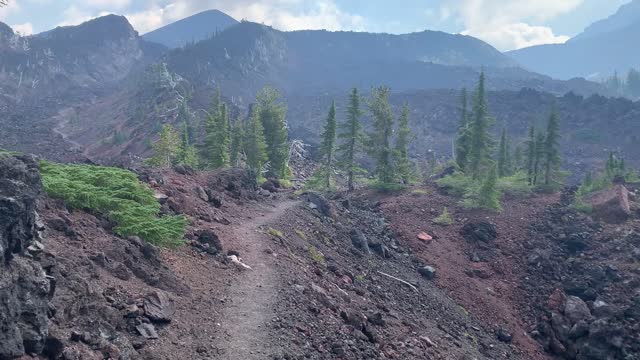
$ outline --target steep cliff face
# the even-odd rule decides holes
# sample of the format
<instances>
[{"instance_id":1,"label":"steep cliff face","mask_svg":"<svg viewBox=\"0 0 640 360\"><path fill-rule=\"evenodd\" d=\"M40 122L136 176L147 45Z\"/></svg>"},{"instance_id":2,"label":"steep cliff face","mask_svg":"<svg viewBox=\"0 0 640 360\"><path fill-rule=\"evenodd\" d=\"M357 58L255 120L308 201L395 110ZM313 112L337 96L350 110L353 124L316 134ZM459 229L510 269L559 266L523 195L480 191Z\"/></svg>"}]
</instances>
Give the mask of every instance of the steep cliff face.
<instances>
[{"instance_id":1,"label":"steep cliff face","mask_svg":"<svg viewBox=\"0 0 640 360\"><path fill-rule=\"evenodd\" d=\"M41 184L36 162L30 157L16 157L0 154L0 359L8 359L28 353L41 353L44 349L48 331L47 321L48 299L50 284L41 265L37 260L44 248L39 241L37 225L36 200L41 191Z\"/></svg>"}]
</instances>

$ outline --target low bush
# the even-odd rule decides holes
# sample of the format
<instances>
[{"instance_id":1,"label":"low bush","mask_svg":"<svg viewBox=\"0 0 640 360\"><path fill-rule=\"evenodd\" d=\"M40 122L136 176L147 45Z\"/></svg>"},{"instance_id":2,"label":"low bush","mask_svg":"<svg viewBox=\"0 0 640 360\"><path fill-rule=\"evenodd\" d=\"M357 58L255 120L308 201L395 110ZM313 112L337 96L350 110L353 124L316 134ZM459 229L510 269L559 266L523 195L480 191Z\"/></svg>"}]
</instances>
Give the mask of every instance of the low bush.
<instances>
[{"instance_id":1,"label":"low bush","mask_svg":"<svg viewBox=\"0 0 640 360\"><path fill-rule=\"evenodd\" d=\"M44 189L51 197L61 199L71 208L89 210L100 214L116 224L114 232L121 236L138 236L148 242L162 246L177 246L181 244L188 221L184 216L159 216L160 205L155 198L152 190L147 186L139 181L134 173L121 169L88 165L60 164L42 161L40 165Z\"/></svg>"},{"instance_id":2,"label":"low bush","mask_svg":"<svg viewBox=\"0 0 640 360\"><path fill-rule=\"evenodd\" d=\"M447 194L456 196L460 197L464 196L475 189L479 188L480 182L474 181L471 177L467 176L460 172L457 172L452 175L450 175L436 181L436 184L440 187L444 189Z\"/></svg>"},{"instance_id":3,"label":"low bush","mask_svg":"<svg viewBox=\"0 0 640 360\"><path fill-rule=\"evenodd\" d=\"M453 220L450 215L448 211L447 207L445 207L440 215L433 220L434 223L438 225L447 226L453 224Z\"/></svg>"}]
</instances>

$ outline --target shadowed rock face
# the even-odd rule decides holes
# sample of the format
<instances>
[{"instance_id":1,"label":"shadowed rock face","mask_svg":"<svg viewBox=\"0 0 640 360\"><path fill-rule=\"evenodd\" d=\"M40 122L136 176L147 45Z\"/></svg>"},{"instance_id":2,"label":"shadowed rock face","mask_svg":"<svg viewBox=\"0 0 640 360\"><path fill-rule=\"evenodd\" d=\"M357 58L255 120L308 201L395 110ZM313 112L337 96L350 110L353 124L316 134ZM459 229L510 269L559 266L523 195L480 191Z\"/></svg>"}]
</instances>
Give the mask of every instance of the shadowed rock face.
<instances>
[{"instance_id":1,"label":"shadowed rock face","mask_svg":"<svg viewBox=\"0 0 640 360\"><path fill-rule=\"evenodd\" d=\"M39 353L43 350L48 332L47 318L49 283L39 262L34 259L42 250L38 237L36 222L36 201L41 191L40 177L34 159L26 156L16 157L0 154L0 355L1 359L17 357L27 353Z\"/></svg>"}]
</instances>

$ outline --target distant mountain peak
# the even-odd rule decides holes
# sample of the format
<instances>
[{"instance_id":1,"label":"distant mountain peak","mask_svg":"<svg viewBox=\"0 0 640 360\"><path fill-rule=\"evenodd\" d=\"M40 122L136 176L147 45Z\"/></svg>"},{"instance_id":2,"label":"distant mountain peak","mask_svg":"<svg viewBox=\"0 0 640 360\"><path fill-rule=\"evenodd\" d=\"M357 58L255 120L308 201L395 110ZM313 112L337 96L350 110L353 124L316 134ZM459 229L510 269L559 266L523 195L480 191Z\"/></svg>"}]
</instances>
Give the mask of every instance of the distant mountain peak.
<instances>
[{"instance_id":1,"label":"distant mountain peak","mask_svg":"<svg viewBox=\"0 0 640 360\"><path fill-rule=\"evenodd\" d=\"M238 21L226 14L218 10L208 10L193 15L150 32L143 35L143 39L164 45L170 48L176 48L181 47L191 42L197 42L208 38L217 32L221 32L231 26L238 24Z\"/></svg>"},{"instance_id":2,"label":"distant mountain peak","mask_svg":"<svg viewBox=\"0 0 640 360\"><path fill-rule=\"evenodd\" d=\"M630 26L640 23L640 0L633 0L631 2L621 6L616 13L605 19L596 22L587 27L584 31L568 41L578 41L611 32L621 30Z\"/></svg>"}]
</instances>

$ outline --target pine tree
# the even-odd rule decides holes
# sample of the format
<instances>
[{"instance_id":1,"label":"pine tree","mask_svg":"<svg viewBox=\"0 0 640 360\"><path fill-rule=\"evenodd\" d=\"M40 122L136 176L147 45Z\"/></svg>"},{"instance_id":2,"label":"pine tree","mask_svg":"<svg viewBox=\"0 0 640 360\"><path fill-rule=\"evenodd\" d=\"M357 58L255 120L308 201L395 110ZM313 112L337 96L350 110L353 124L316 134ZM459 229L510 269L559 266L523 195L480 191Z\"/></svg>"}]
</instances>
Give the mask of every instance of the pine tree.
<instances>
[{"instance_id":1,"label":"pine tree","mask_svg":"<svg viewBox=\"0 0 640 360\"><path fill-rule=\"evenodd\" d=\"M362 111L360 105L360 96L357 89L353 88L349 96L349 104L347 108L347 121L340 125L340 133L338 137L342 141L337 150L338 154L341 159L339 165L346 171L347 175L348 191L354 191L354 179L357 172L359 172L359 168L356 163L356 155L362 143L362 127L360 121L362 115Z\"/></svg>"},{"instance_id":2,"label":"pine tree","mask_svg":"<svg viewBox=\"0 0 640 360\"><path fill-rule=\"evenodd\" d=\"M396 170L397 175L403 184L409 184L413 179L414 175L413 171L414 167L409 158L408 153L408 147L411 140L411 130L409 127L409 122L410 110L409 105L405 103L398 121L398 127L397 136L394 154Z\"/></svg>"},{"instance_id":3,"label":"pine tree","mask_svg":"<svg viewBox=\"0 0 640 360\"><path fill-rule=\"evenodd\" d=\"M497 167L494 163L490 168L484 181L480 189L478 199L478 205L482 208L498 211L501 209L500 202L500 192L497 187L498 174Z\"/></svg>"},{"instance_id":4,"label":"pine tree","mask_svg":"<svg viewBox=\"0 0 640 360\"><path fill-rule=\"evenodd\" d=\"M230 165L233 167L240 167L241 163L241 159L244 147L244 128L243 123L241 119L237 119L234 124L231 134L230 157Z\"/></svg>"},{"instance_id":5,"label":"pine tree","mask_svg":"<svg viewBox=\"0 0 640 360\"><path fill-rule=\"evenodd\" d=\"M501 178L508 176L508 146L507 141L506 128L503 128L499 144L498 155L498 159L497 166L498 176Z\"/></svg>"},{"instance_id":6,"label":"pine tree","mask_svg":"<svg viewBox=\"0 0 640 360\"><path fill-rule=\"evenodd\" d=\"M512 146L510 137L507 135L506 141L506 145L505 164L506 176L510 176L514 174L515 170L515 167L512 152Z\"/></svg>"},{"instance_id":7,"label":"pine tree","mask_svg":"<svg viewBox=\"0 0 640 360\"><path fill-rule=\"evenodd\" d=\"M278 178L285 178L287 174L287 165L289 153L288 142L288 131L285 117L286 111L286 106L279 101L280 94L275 90L267 87L258 92L257 101L258 115L264 129L264 135L267 146L267 153L270 166L269 175Z\"/></svg>"},{"instance_id":8,"label":"pine tree","mask_svg":"<svg viewBox=\"0 0 640 360\"><path fill-rule=\"evenodd\" d=\"M522 170L524 166L524 157L522 145L518 144L515 149L513 157L513 163L512 170L516 172Z\"/></svg>"},{"instance_id":9,"label":"pine tree","mask_svg":"<svg viewBox=\"0 0 640 360\"><path fill-rule=\"evenodd\" d=\"M267 146L264 135L264 131L259 114L261 114L257 104L252 107L249 122L245 131L244 144L247 166L256 173L257 178L262 177L262 168L266 161L268 161L267 150Z\"/></svg>"},{"instance_id":10,"label":"pine tree","mask_svg":"<svg viewBox=\"0 0 640 360\"><path fill-rule=\"evenodd\" d=\"M480 76L475 96L473 108L473 113L470 126L470 144L468 158L469 163L468 168L471 174L474 179L479 179L482 171L482 167L490 162L490 155L493 142L489 130L492 121L488 115L488 108L486 99L485 84L485 76L483 71Z\"/></svg>"},{"instance_id":11,"label":"pine tree","mask_svg":"<svg viewBox=\"0 0 640 360\"><path fill-rule=\"evenodd\" d=\"M534 166L534 171L533 184L534 186L538 185L541 176L543 172L543 167L545 159L546 154L545 147L545 142L546 138L544 133L542 131L538 131L536 137L535 146L536 150Z\"/></svg>"},{"instance_id":12,"label":"pine tree","mask_svg":"<svg viewBox=\"0 0 640 360\"><path fill-rule=\"evenodd\" d=\"M393 133L393 128L394 118L389 101L389 96L390 88L382 86L372 90L371 99L369 105L373 120L373 131L370 135L370 144L373 155L376 161L376 172L379 182L385 184L391 183L394 179L395 171L392 157L393 153L391 146L391 137Z\"/></svg>"},{"instance_id":13,"label":"pine tree","mask_svg":"<svg viewBox=\"0 0 640 360\"><path fill-rule=\"evenodd\" d=\"M152 146L155 155L149 160L149 165L164 168L171 167L180 154L180 138L174 128L169 124L165 124L162 129L159 140L156 141Z\"/></svg>"},{"instance_id":14,"label":"pine tree","mask_svg":"<svg viewBox=\"0 0 640 360\"><path fill-rule=\"evenodd\" d=\"M331 187L331 176L334 170L334 161L336 137L336 114L335 101L333 101L328 114L326 124L322 136L322 143L320 149L320 154L322 158L324 177L324 183L325 189L329 190Z\"/></svg>"},{"instance_id":15,"label":"pine tree","mask_svg":"<svg viewBox=\"0 0 640 360\"><path fill-rule=\"evenodd\" d=\"M188 166L195 169L198 165L198 157L197 152L195 148L190 141L189 130L189 126L187 122L183 122L182 139L180 147L180 151L177 163Z\"/></svg>"},{"instance_id":16,"label":"pine tree","mask_svg":"<svg viewBox=\"0 0 640 360\"><path fill-rule=\"evenodd\" d=\"M215 93L205 126L205 136L203 156L208 167L216 169L229 165L229 125L227 108L226 104L220 101L219 96L219 92Z\"/></svg>"},{"instance_id":17,"label":"pine tree","mask_svg":"<svg viewBox=\"0 0 640 360\"><path fill-rule=\"evenodd\" d=\"M558 116L554 106L550 114L547 129L544 147L544 183L546 186L550 186L553 180L554 175L558 170L561 161L559 148L560 132Z\"/></svg>"},{"instance_id":18,"label":"pine tree","mask_svg":"<svg viewBox=\"0 0 640 360\"><path fill-rule=\"evenodd\" d=\"M463 172L466 170L468 163L468 159L470 143L469 115L468 108L467 89L463 88L461 95L461 116L455 147L456 150L455 159L458 166Z\"/></svg>"},{"instance_id":19,"label":"pine tree","mask_svg":"<svg viewBox=\"0 0 640 360\"><path fill-rule=\"evenodd\" d=\"M534 185L535 169L536 157L537 153L536 144L536 131L534 126L530 126L528 134L528 138L526 142L526 166L527 176L529 180L529 185L532 186Z\"/></svg>"}]
</instances>

